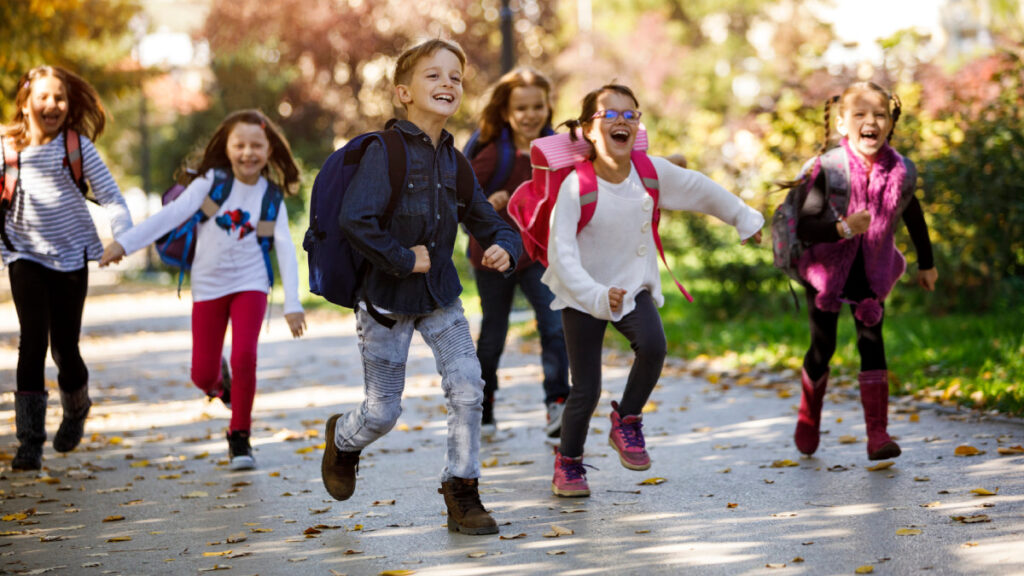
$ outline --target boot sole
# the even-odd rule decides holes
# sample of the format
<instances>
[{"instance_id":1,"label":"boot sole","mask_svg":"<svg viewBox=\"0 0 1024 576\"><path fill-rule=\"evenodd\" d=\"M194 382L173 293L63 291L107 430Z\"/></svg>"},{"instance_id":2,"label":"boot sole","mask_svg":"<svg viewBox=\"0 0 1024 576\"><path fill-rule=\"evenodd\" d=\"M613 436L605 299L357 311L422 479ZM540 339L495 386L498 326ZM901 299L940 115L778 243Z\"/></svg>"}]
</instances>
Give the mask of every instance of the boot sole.
<instances>
[{"instance_id":1,"label":"boot sole","mask_svg":"<svg viewBox=\"0 0 1024 576\"><path fill-rule=\"evenodd\" d=\"M565 490L559 489L552 483L552 491L556 496L569 498L588 497L592 494L589 490Z\"/></svg>"},{"instance_id":2,"label":"boot sole","mask_svg":"<svg viewBox=\"0 0 1024 576\"><path fill-rule=\"evenodd\" d=\"M869 454L869 460L875 461L878 460L882 460L899 457L902 453L900 447L894 442L890 441L874 452Z\"/></svg>"},{"instance_id":3,"label":"boot sole","mask_svg":"<svg viewBox=\"0 0 1024 576\"><path fill-rule=\"evenodd\" d=\"M336 422L343 414L336 414L328 419L325 428L325 445L321 468L322 478L322 483L329 494L335 499L339 501L344 501L350 498L354 492L354 484L352 492L347 494L340 492L336 494L330 488L327 481L331 466L329 466L327 460L331 450L338 451L334 442L335 434L335 426Z\"/></svg>"},{"instance_id":4,"label":"boot sole","mask_svg":"<svg viewBox=\"0 0 1024 576\"><path fill-rule=\"evenodd\" d=\"M651 467L651 463L649 460L646 464L640 465L634 464L626 460L613 441L610 437L608 442L618 455L621 463L625 468L635 471L642 471L647 470Z\"/></svg>"},{"instance_id":5,"label":"boot sole","mask_svg":"<svg viewBox=\"0 0 1024 576\"><path fill-rule=\"evenodd\" d=\"M498 526L489 526L474 528L467 527L459 524L450 519L448 520L448 530L451 532L456 532L468 535L484 535L495 534L499 532Z\"/></svg>"}]
</instances>

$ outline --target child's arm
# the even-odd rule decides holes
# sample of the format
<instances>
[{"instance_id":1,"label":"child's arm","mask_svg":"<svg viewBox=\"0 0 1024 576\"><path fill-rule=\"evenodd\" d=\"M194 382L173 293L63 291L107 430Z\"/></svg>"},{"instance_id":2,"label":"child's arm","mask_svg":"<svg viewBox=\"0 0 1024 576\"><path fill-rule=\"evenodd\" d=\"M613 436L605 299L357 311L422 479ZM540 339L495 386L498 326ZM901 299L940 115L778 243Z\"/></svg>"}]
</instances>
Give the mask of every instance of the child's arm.
<instances>
[{"instance_id":1,"label":"child's arm","mask_svg":"<svg viewBox=\"0 0 1024 576\"><path fill-rule=\"evenodd\" d=\"M343 200L339 217L339 225L353 247L366 257L375 268L402 279L413 273L417 258L411 247L403 247L394 236L387 231L382 222L392 192L388 174L385 148L378 140L368 146Z\"/></svg>"},{"instance_id":2,"label":"child's arm","mask_svg":"<svg viewBox=\"0 0 1024 576\"><path fill-rule=\"evenodd\" d=\"M474 192L472 202L463 220L469 232L484 248L483 265L510 275L514 269L522 250L522 245L519 233L500 217L491 203L483 194L482 189L474 177Z\"/></svg>"},{"instance_id":3,"label":"child's arm","mask_svg":"<svg viewBox=\"0 0 1024 576\"><path fill-rule=\"evenodd\" d=\"M657 172L660 186L660 205L662 209L691 211L711 215L736 228L742 240L746 240L755 236L764 225L764 217L757 211L746 205L741 199L699 172L682 168L663 158L651 157Z\"/></svg>"},{"instance_id":4,"label":"child's arm","mask_svg":"<svg viewBox=\"0 0 1024 576\"><path fill-rule=\"evenodd\" d=\"M205 175L192 181L181 195L158 212L124 233L106 248L103 257L100 262L100 266L104 266L149 245L194 215L199 209L213 184L213 170Z\"/></svg>"},{"instance_id":5,"label":"child's arm","mask_svg":"<svg viewBox=\"0 0 1024 576\"><path fill-rule=\"evenodd\" d=\"M294 337L299 337L303 334L305 327L305 317L298 293L298 264L295 247L290 234L288 215L286 205L282 202L275 222L274 237L274 248L277 258L280 280L285 294L284 311L285 318Z\"/></svg>"},{"instance_id":6,"label":"child's arm","mask_svg":"<svg viewBox=\"0 0 1024 576\"><path fill-rule=\"evenodd\" d=\"M934 259L929 232L920 201L914 196L904 211L902 217L915 248L918 264L918 269L916 281L921 287L929 291L933 291L938 277L934 264Z\"/></svg>"},{"instance_id":7,"label":"child's arm","mask_svg":"<svg viewBox=\"0 0 1024 576\"><path fill-rule=\"evenodd\" d=\"M132 227L131 216L126 203L118 185L110 173L108 168L100 156L91 140L83 136L79 138L82 143L83 176L89 184L97 200L104 208L110 220L112 235L116 239Z\"/></svg>"}]
</instances>

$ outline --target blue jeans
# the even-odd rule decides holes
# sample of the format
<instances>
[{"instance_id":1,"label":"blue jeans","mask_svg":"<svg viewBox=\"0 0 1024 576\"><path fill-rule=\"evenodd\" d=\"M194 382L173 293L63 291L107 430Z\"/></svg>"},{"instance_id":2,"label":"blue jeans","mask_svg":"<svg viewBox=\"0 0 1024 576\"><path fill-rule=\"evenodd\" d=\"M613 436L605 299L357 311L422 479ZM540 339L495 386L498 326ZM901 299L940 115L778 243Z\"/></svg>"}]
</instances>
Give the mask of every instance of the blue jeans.
<instances>
[{"instance_id":1,"label":"blue jeans","mask_svg":"<svg viewBox=\"0 0 1024 576\"><path fill-rule=\"evenodd\" d=\"M469 327L460 300L454 304L425 315L387 314L397 322L391 330L378 323L364 310L356 309L357 332L364 373L364 400L358 409L347 413L337 420L335 440L338 449L344 451L361 450L391 430L402 413L401 401L405 383L406 364L413 331L417 330L433 351L448 409L447 420L448 429L445 466L440 481L447 481L454 477L471 479L480 477L479 446L483 393L483 385Z\"/></svg>"},{"instance_id":2,"label":"blue jeans","mask_svg":"<svg viewBox=\"0 0 1024 576\"><path fill-rule=\"evenodd\" d=\"M481 328L477 344L477 352L484 382L484 396L489 399L493 397L498 385L497 371L504 348L509 326L509 317L517 283L533 308L541 343L541 359L544 377L543 382L546 404L568 397L570 390L568 375L568 360L560 312L549 309L555 295L540 281L545 269L539 262L535 262L523 270L507 278L497 271L474 269L482 310Z\"/></svg>"}]
</instances>

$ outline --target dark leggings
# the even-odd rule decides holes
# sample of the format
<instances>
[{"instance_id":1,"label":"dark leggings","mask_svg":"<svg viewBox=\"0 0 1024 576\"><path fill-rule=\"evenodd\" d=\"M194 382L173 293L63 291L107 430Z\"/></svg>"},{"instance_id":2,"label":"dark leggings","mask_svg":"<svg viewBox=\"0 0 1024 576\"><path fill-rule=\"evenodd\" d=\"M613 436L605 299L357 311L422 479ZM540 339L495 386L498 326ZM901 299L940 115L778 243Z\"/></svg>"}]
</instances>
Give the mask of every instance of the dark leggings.
<instances>
[{"instance_id":1,"label":"dark leggings","mask_svg":"<svg viewBox=\"0 0 1024 576\"><path fill-rule=\"evenodd\" d=\"M44 368L48 346L52 345L52 357L58 369L58 382L60 389L72 393L88 383L88 371L79 351L79 342L84 304L88 287L88 267L70 272L60 272L29 260L16 260L9 265L9 274L12 294L20 326L19 353L16 378L18 392L40 392L45 391Z\"/></svg>"},{"instance_id":2,"label":"dark leggings","mask_svg":"<svg viewBox=\"0 0 1024 576\"><path fill-rule=\"evenodd\" d=\"M560 445L560 454L573 458L582 456L591 417L599 403L602 384L601 377L603 342L608 321L595 318L583 312L568 308L562 310L562 321L566 341L572 385L563 415ZM636 308L620 320L611 324L629 341L635 356L620 403L619 410L620 415L639 415L661 375L667 351L666 339L657 307L648 291L642 291L636 296Z\"/></svg>"},{"instance_id":3,"label":"dark leggings","mask_svg":"<svg viewBox=\"0 0 1024 576\"><path fill-rule=\"evenodd\" d=\"M803 366L812 381L817 381L828 369L829 363L836 349L839 312L827 312L816 307L815 298L818 292L807 286L806 297L810 323L811 344L805 356ZM878 370L887 369L882 331L884 320L883 314L883 320L871 327L864 325L861 321L854 318L858 348L861 360L861 371ZM850 305L851 313L856 309L855 305Z\"/></svg>"}]
</instances>

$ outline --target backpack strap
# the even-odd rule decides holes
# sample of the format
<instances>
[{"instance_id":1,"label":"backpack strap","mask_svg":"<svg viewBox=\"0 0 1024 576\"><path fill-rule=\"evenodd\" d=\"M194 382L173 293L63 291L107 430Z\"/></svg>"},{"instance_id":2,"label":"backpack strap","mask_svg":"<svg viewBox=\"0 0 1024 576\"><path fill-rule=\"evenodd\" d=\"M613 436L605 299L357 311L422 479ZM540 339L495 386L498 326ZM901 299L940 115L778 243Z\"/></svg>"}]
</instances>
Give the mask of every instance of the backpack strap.
<instances>
[{"instance_id":1,"label":"backpack strap","mask_svg":"<svg viewBox=\"0 0 1024 576\"><path fill-rule=\"evenodd\" d=\"M576 164L575 169L579 182L579 188L580 206L581 212L577 227L577 235L587 225L592 218L596 209L598 197L598 187L596 175L592 162L588 161L583 161ZM554 191L556 195L558 191Z\"/></svg>"},{"instance_id":2,"label":"backpack strap","mask_svg":"<svg viewBox=\"0 0 1024 576\"><path fill-rule=\"evenodd\" d=\"M820 156L820 165L825 177L826 188L825 192L826 200L837 218L845 216L849 205L850 197L850 185L849 164L845 148L841 146L831 149Z\"/></svg>"},{"instance_id":3,"label":"backpack strap","mask_svg":"<svg viewBox=\"0 0 1024 576\"><path fill-rule=\"evenodd\" d=\"M653 198L652 219L652 232L654 241L662 261L672 277L678 289L689 302L693 302L693 298L683 286L669 266L658 229L660 221L660 185L656 169L646 152L634 149L631 153L631 159L648 193Z\"/></svg>"},{"instance_id":4,"label":"backpack strap","mask_svg":"<svg viewBox=\"0 0 1024 576\"><path fill-rule=\"evenodd\" d=\"M64 137L65 139L65 157L64 162L66 167L70 170L73 181L82 194L88 198L89 187L84 177L83 164L80 136L76 130L70 128L65 131Z\"/></svg>"},{"instance_id":5,"label":"backpack strap","mask_svg":"<svg viewBox=\"0 0 1024 576\"><path fill-rule=\"evenodd\" d=\"M260 218L257 224L256 231L257 240L262 250L270 287L274 285L274 276L270 253L273 248L274 232L275 225L283 198L283 194L279 187L268 180L267 186L262 199Z\"/></svg>"},{"instance_id":6,"label":"backpack strap","mask_svg":"<svg viewBox=\"0 0 1024 576\"><path fill-rule=\"evenodd\" d=\"M0 137L0 152L3 156L4 175L3 182L3 187L0 191L0 237L8 251L12 252L16 251L6 232L6 213L12 203L19 184L20 157L17 151L12 146L8 148L9 139Z\"/></svg>"},{"instance_id":7,"label":"backpack strap","mask_svg":"<svg viewBox=\"0 0 1024 576\"><path fill-rule=\"evenodd\" d=\"M213 217L229 196L233 183L233 174L228 170L216 169L214 173L214 181L209 192L199 210L190 218L193 222L183 228L186 236L181 258L186 259L193 249L193 244L196 239L197 225ZM179 300L185 272L191 267L183 263L179 270L178 293Z\"/></svg>"},{"instance_id":8,"label":"backpack strap","mask_svg":"<svg viewBox=\"0 0 1024 576\"><path fill-rule=\"evenodd\" d=\"M485 196L489 196L495 192L504 188L510 177L514 164L516 151L509 127L505 126L496 142L497 150L497 164L494 172L489 179L484 189Z\"/></svg>"}]
</instances>

